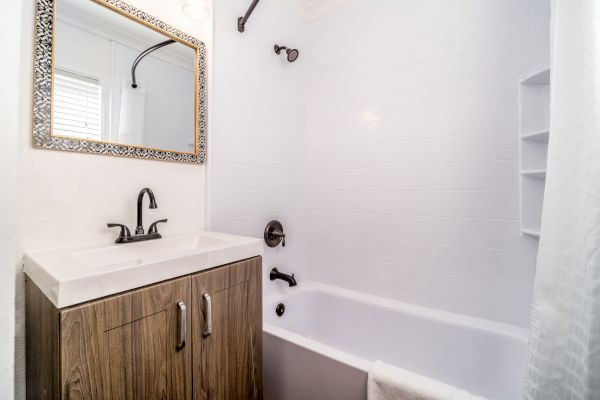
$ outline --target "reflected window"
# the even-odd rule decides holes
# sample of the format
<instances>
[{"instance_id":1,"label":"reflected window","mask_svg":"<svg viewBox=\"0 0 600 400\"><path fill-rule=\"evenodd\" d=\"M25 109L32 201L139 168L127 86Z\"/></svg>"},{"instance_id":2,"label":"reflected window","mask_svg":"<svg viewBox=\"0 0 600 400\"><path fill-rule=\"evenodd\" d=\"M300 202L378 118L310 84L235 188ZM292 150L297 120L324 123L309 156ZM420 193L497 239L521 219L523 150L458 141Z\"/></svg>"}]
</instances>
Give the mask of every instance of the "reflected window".
<instances>
[{"instance_id":1,"label":"reflected window","mask_svg":"<svg viewBox=\"0 0 600 400\"><path fill-rule=\"evenodd\" d=\"M59 69L55 69L54 82L53 125L53 135L65 136L91 140L102 140L102 87L99 80Z\"/></svg>"}]
</instances>

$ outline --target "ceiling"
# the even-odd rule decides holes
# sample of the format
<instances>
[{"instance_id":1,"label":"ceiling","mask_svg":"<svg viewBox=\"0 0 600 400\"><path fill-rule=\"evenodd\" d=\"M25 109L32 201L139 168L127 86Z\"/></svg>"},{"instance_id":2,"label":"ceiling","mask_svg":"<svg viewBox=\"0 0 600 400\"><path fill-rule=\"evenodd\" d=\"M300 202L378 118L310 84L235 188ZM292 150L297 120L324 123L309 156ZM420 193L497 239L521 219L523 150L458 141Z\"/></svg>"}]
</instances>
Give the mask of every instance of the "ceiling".
<instances>
[{"instance_id":1,"label":"ceiling","mask_svg":"<svg viewBox=\"0 0 600 400\"><path fill-rule=\"evenodd\" d=\"M349 3L354 0L280 0L284 3L290 7L290 8L307 22L312 21L332 11Z\"/></svg>"}]
</instances>

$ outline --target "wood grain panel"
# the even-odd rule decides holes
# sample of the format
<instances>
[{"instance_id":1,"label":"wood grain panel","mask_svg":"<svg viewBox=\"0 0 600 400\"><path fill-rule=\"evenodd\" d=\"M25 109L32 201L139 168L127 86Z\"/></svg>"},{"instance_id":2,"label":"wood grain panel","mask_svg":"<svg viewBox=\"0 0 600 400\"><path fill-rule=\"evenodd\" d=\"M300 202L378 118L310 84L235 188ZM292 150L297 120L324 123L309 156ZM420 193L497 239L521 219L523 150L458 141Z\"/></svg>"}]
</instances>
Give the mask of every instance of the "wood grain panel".
<instances>
[{"instance_id":1,"label":"wood grain panel","mask_svg":"<svg viewBox=\"0 0 600 400\"><path fill-rule=\"evenodd\" d=\"M154 315L140 320L133 323L134 328L133 355L133 366L140 366L136 371L136 379L135 386L142 389L137 398L141 399L158 398L163 399L172 398L170 386L175 386L178 384L172 382L172 377L170 373L171 363L169 363L169 342L167 318L166 312L163 311ZM173 335L171 343L175 346L177 342L177 337Z\"/></svg>"},{"instance_id":2,"label":"wood grain panel","mask_svg":"<svg viewBox=\"0 0 600 400\"><path fill-rule=\"evenodd\" d=\"M192 277L192 326L194 344L193 355L194 385L194 399L210 400L262 399L262 292L261 277L262 259L258 257L201 273ZM205 338L202 334L207 327L207 307L202 297L204 293L210 294L212 301L212 312L213 334Z\"/></svg>"},{"instance_id":3,"label":"wood grain panel","mask_svg":"<svg viewBox=\"0 0 600 400\"><path fill-rule=\"evenodd\" d=\"M190 278L186 277L126 293L103 300L64 310L61 319L61 342L63 394L70 400L88 399L141 400L164 399L183 400L192 399L191 349L189 345L180 350L176 348L179 336L177 301L190 305Z\"/></svg>"},{"instance_id":4,"label":"wood grain panel","mask_svg":"<svg viewBox=\"0 0 600 400\"><path fill-rule=\"evenodd\" d=\"M169 398L169 385L170 381L168 372L169 364L167 317L166 312L164 311L111 330L107 332L109 352L108 357L111 398L121 398L125 400L155 398Z\"/></svg>"},{"instance_id":5,"label":"wood grain panel","mask_svg":"<svg viewBox=\"0 0 600 400\"><path fill-rule=\"evenodd\" d=\"M130 345L133 339L133 328L131 324L127 324L117 328L113 329L107 332L108 338L109 356L109 365L108 374L110 382L109 389L111 398L115 398L122 393L125 398L131 398L134 392L133 366L131 361L133 357L133 349Z\"/></svg>"},{"instance_id":6,"label":"wood grain panel","mask_svg":"<svg viewBox=\"0 0 600 400\"><path fill-rule=\"evenodd\" d=\"M38 400L58 400L60 396L59 367L59 312L28 276L25 281L26 297L26 393L27 399Z\"/></svg>"}]
</instances>

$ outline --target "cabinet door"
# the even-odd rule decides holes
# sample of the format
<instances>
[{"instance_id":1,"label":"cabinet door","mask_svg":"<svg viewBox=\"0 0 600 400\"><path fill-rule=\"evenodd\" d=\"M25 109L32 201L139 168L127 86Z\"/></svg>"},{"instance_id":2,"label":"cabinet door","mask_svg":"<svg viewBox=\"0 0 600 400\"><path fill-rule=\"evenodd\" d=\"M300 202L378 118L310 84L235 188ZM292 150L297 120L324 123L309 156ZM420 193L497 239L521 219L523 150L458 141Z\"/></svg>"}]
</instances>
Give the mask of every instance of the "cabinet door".
<instances>
[{"instance_id":1,"label":"cabinet door","mask_svg":"<svg viewBox=\"0 0 600 400\"><path fill-rule=\"evenodd\" d=\"M189 318L191 279L187 277L152 286L66 310L61 312L61 390L63 399L74 400L84 399L145 400L161 399L187 400L192 398L191 362L190 337L186 338L184 318ZM186 339L187 343L181 348L181 341Z\"/></svg>"},{"instance_id":2,"label":"cabinet door","mask_svg":"<svg viewBox=\"0 0 600 400\"><path fill-rule=\"evenodd\" d=\"M192 303L193 307L192 328L193 341L194 399L201 400L249 400L262 399L262 307L261 258L257 257L192 276Z\"/></svg>"}]
</instances>

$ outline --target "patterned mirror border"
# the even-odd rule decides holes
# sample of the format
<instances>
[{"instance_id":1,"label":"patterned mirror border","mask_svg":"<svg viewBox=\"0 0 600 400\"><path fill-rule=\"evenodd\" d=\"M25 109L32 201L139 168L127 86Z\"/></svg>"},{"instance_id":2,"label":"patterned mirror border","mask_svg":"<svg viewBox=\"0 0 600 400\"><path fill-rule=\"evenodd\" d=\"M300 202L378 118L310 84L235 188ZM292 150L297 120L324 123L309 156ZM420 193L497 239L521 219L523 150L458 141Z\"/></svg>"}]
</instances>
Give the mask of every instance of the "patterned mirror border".
<instances>
[{"instance_id":1,"label":"patterned mirror border","mask_svg":"<svg viewBox=\"0 0 600 400\"><path fill-rule=\"evenodd\" d=\"M54 136L51 135L51 114L53 63L53 36L54 0L37 0L36 15L36 27L33 119L33 147L37 148L55 150L87 153L196 164L204 164L206 157L207 98L206 75L206 51L205 44L201 41L176 29L165 23L119 0L92 0L135 20L141 21L156 28L167 35L181 40L197 48L198 73L197 94L197 127L196 150L195 154L145 148L120 144Z\"/></svg>"}]
</instances>

